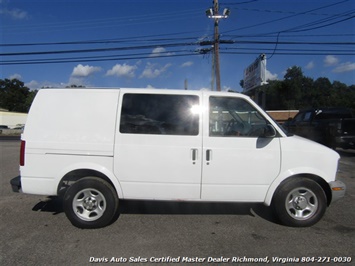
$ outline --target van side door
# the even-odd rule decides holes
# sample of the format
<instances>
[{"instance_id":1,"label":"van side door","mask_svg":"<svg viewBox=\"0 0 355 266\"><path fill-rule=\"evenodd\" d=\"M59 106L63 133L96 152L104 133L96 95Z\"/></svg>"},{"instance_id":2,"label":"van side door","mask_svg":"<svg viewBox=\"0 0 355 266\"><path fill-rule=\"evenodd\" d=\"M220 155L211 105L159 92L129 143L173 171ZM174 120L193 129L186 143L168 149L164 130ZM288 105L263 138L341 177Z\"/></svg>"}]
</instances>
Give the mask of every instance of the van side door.
<instances>
[{"instance_id":1,"label":"van side door","mask_svg":"<svg viewBox=\"0 0 355 266\"><path fill-rule=\"evenodd\" d=\"M200 199L202 144L202 135L201 114L197 111L200 103L200 92L170 93L159 94L159 90L148 93L141 90L134 92L129 92L122 92L120 96L120 109L118 113L119 120L116 136L114 166L115 174L119 180L125 198L138 199L160 199L164 200L195 199Z\"/></svg>"},{"instance_id":2,"label":"van side door","mask_svg":"<svg viewBox=\"0 0 355 266\"><path fill-rule=\"evenodd\" d=\"M209 95L207 92L204 97L205 105L209 107L204 122L203 153L204 158L203 165L203 170L201 200L239 201L260 202L264 201L268 189L273 180L279 175L281 161L280 141L277 135L277 131L269 132L275 130L271 125L270 120L265 117L255 105L245 98L236 96L220 96L216 94Z\"/></svg>"}]
</instances>

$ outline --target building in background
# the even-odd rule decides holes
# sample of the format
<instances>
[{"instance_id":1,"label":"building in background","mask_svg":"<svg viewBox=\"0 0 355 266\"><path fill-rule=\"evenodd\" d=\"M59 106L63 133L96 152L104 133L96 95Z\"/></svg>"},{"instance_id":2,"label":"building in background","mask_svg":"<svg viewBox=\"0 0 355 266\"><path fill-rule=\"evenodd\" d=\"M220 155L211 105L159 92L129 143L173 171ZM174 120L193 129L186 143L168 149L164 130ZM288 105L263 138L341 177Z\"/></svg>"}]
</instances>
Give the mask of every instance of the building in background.
<instances>
[{"instance_id":1,"label":"building in background","mask_svg":"<svg viewBox=\"0 0 355 266\"><path fill-rule=\"evenodd\" d=\"M10 112L2 109L0 111L0 125L2 126L6 126L10 129L22 129L26 122L27 118L27 113ZM4 129L3 131L3 135L5 133Z\"/></svg>"}]
</instances>

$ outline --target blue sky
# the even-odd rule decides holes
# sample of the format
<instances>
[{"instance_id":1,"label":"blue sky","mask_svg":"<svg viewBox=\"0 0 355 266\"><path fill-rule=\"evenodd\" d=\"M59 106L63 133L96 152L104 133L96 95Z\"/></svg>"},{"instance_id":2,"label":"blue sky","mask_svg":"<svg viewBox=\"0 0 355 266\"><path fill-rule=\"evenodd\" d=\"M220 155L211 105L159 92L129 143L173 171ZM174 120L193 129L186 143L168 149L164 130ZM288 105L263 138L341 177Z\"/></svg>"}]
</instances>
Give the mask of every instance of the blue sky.
<instances>
[{"instance_id":1,"label":"blue sky","mask_svg":"<svg viewBox=\"0 0 355 266\"><path fill-rule=\"evenodd\" d=\"M205 11L213 6L211 0L42 0L0 0L0 78L18 78L33 90L45 86L66 86L71 84L100 87L144 87L183 89L186 79L189 89L211 88L212 58L211 52L202 53L212 47L208 45L200 45L202 41L211 41L213 37L213 20L206 16ZM255 60L260 54L265 53L267 57L267 74L270 79L283 79L286 69L295 65L301 67L305 75L314 79L325 77L351 85L355 84L355 1L351 0L219 0L221 13L225 7L231 10L229 18L219 20L220 39L229 42L220 45L221 84L223 90L243 91L239 84L243 76L243 70Z\"/></svg>"}]
</instances>

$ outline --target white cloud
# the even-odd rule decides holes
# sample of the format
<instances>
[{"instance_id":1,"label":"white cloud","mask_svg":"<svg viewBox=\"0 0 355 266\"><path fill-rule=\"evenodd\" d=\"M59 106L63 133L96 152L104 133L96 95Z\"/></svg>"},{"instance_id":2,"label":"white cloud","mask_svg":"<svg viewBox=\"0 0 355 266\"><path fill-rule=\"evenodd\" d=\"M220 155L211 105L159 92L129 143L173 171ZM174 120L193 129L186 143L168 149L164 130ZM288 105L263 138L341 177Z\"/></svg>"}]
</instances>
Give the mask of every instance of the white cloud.
<instances>
[{"instance_id":1,"label":"white cloud","mask_svg":"<svg viewBox=\"0 0 355 266\"><path fill-rule=\"evenodd\" d=\"M19 74L16 73L10 76L9 77L10 81L11 80L15 79L22 80L22 76Z\"/></svg>"},{"instance_id":2,"label":"white cloud","mask_svg":"<svg viewBox=\"0 0 355 266\"><path fill-rule=\"evenodd\" d=\"M145 87L148 89L157 89L152 85L149 84Z\"/></svg>"},{"instance_id":3,"label":"white cloud","mask_svg":"<svg viewBox=\"0 0 355 266\"><path fill-rule=\"evenodd\" d=\"M0 15L8 16L9 17L13 19L19 20L28 18L28 13L26 11L18 9L11 9L3 8L5 9L0 9Z\"/></svg>"},{"instance_id":4,"label":"white cloud","mask_svg":"<svg viewBox=\"0 0 355 266\"><path fill-rule=\"evenodd\" d=\"M61 83L57 83L46 81L41 81L41 82L34 80L31 81L26 83L25 82L25 86L31 89L31 90L43 88L58 88L67 86L69 84Z\"/></svg>"},{"instance_id":5,"label":"white cloud","mask_svg":"<svg viewBox=\"0 0 355 266\"><path fill-rule=\"evenodd\" d=\"M332 55L327 55L324 60L325 67L326 66L334 66L338 64L339 63L339 59L336 57Z\"/></svg>"},{"instance_id":6,"label":"white cloud","mask_svg":"<svg viewBox=\"0 0 355 266\"><path fill-rule=\"evenodd\" d=\"M150 57L158 57L162 55L167 56L173 55L175 53L171 53L167 52L165 48L163 47L156 47L156 49L155 47L150 55Z\"/></svg>"},{"instance_id":7,"label":"white cloud","mask_svg":"<svg viewBox=\"0 0 355 266\"><path fill-rule=\"evenodd\" d=\"M33 80L27 83L25 83L25 86L31 89L38 89L39 87L39 83L37 81Z\"/></svg>"},{"instance_id":8,"label":"white cloud","mask_svg":"<svg viewBox=\"0 0 355 266\"><path fill-rule=\"evenodd\" d=\"M135 77L135 71L137 68L137 66L133 65L129 65L125 63L123 65L119 64L117 64L111 69L107 71L106 76L114 76L131 78Z\"/></svg>"},{"instance_id":9,"label":"white cloud","mask_svg":"<svg viewBox=\"0 0 355 266\"><path fill-rule=\"evenodd\" d=\"M229 91L233 89L229 86L225 86L225 84L222 89L222 91Z\"/></svg>"},{"instance_id":10,"label":"white cloud","mask_svg":"<svg viewBox=\"0 0 355 266\"><path fill-rule=\"evenodd\" d=\"M188 61L184 63L180 66L183 67L189 67L193 65L193 62L192 61Z\"/></svg>"},{"instance_id":11,"label":"white cloud","mask_svg":"<svg viewBox=\"0 0 355 266\"><path fill-rule=\"evenodd\" d=\"M71 76L67 85L66 83L61 83L61 87L72 86L72 85L81 86L86 86L85 81L85 76Z\"/></svg>"},{"instance_id":12,"label":"white cloud","mask_svg":"<svg viewBox=\"0 0 355 266\"><path fill-rule=\"evenodd\" d=\"M166 49L162 47L158 47L154 49L153 50L150 56L152 57L157 56L158 56L162 53L166 52Z\"/></svg>"},{"instance_id":13,"label":"white cloud","mask_svg":"<svg viewBox=\"0 0 355 266\"><path fill-rule=\"evenodd\" d=\"M76 77L86 77L92 75L93 73L101 71L101 69L100 67L96 67L87 65L84 66L80 64L75 67L74 68L72 73L71 76Z\"/></svg>"},{"instance_id":14,"label":"white cloud","mask_svg":"<svg viewBox=\"0 0 355 266\"><path fill-rule=\"evenodd\" d=\"M147 63L147 64L143 72L140 76L140 78L155 78L159 76L165 72L167 71L167 69L172 65L170 64L166 64L165 66L161 67L156 64Z\"/></svg>"},{"instance_id":15,"label":"white cloud","mask_svg":"<svg viewBox=\"0 0 355 266\"><path fill-rule=\"evenodd\" d=\"M315 66L314 62L312 61L311 61L304 67L307 69L313 69Z\"/></svg>"},{"instance_id":16,"label":"white cloud","mask_svg":"<svg viewBox=\"0 0 355 266\"><path fill-rule=\"evenodd\" d=\"M277 74L273 74L268 70L266 70L266 76L265 74L266 81L269 80L277 80L278 76Z\"/></svg>"},{"instance_id":17,"label":"white cloud","mask_svg":"<svg viewBox=\"0 0 355 266\"><path fill-rule=\"evenodd\" d=\"M352 71L354 71L355 69L355 63L347 62L346 63L342 63L332 70L332 72L339 73L347 72Z\"/></svg>"}]
</instances>

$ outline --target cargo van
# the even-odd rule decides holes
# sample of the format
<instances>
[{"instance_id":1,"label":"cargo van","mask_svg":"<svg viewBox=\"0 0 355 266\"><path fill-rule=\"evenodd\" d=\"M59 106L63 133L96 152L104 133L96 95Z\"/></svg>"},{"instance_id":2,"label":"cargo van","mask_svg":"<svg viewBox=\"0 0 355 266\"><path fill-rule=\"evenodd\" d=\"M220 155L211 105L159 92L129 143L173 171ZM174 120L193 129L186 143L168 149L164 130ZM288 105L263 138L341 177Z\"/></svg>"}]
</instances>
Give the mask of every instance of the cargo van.
<instances>
[{"instance_id":1,"label":"cargo van","mask_svg":"<svg viewBox=\"0 0 355 266\"><path fill-rule=\"evenodd\" d=\"M145 89L40 89L31 107L21 141L20 176L11 180L13 191L33 194L63 196L63 204L66 215L73 225L82 228L99 228L109 225L117 216L119 201L123 199L216 202L258 202L273 206L277 216L283 224L296 227L311 226L320 220L329 204L345 194L345 185L336 179L339 156L335 151L304 138L289 135L247 96L238 93L201 91Z\"/></svg>"}]
</instances>

